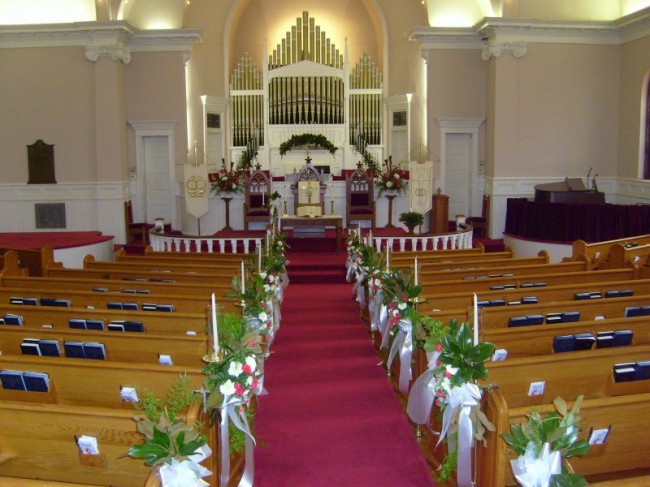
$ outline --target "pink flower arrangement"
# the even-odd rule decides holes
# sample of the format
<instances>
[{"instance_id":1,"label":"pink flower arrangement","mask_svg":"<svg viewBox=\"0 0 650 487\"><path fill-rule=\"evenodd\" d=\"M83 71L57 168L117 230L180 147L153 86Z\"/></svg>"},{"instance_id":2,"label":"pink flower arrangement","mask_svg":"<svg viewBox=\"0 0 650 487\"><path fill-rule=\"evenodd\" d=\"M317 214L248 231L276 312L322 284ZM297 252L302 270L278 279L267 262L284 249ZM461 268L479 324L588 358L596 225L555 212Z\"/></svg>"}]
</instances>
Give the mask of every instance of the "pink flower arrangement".
<instances>
[{"instance_id":1,"label":"pink flower arrangement","mask_svg":"<svg viewBox=\"0 0 650 487\"><path fill-rule=\"evenodd\" d=\"M377 181L377 185L379 189L379 195L380 195L387 191L393 191L399 194L401 194L405 192L408 186L407 176L408 172L402 169L398 166L394 166L392 162L392 156L383 162L383 170L379 175Z\"/></svg>"},{"instance_id":2,"label":"pink flower arrangement","mask_svg":"<svg viewBox=\"0 0 650 487\"><path fill-rule=\"evenodd\" d=\"M222 167L216 175L212 188L217 193L235 193L243 191L243 180L244 176L242 172L234 170L232 162L229 169L225 166L225 161L222 162Z\"/></svg>"}]
</instances>

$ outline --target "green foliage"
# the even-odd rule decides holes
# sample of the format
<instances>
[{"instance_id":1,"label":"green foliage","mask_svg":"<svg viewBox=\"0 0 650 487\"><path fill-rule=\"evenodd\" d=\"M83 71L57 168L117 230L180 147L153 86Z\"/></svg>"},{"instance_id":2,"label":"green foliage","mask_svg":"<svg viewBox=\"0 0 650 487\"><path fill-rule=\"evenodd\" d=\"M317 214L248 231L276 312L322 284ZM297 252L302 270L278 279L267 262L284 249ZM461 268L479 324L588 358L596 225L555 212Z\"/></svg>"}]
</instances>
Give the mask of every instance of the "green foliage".
<instances>
[{"instance_id":1,"label":"green foliage","mask_svg":"<svg viewBox=\"0 0 650 487\"><path fill-rule=\"evenodd\" d=\"M448 327L444 326L439 319L434 319L429 316L418 316L414 329L416 339L420 348L424 348L425 352L432 352L437 351L438 347L441 346L442 338L448 333Z\"/></svg>"},{"instance_id":2,"label":"green foliage","mask_svg":"<svg viewBox=\"0 0 650 487\"><path fill-rule=\"evenodd\" d=\"M245 322L244 318L233 313L225 313L220 315L218 325L219 341L220 345L230 345L234 343L240 343L245 333Z\"/></svg>"},{"instance_id":3,"label":"green foliage","mask_svg":"<svg viewBox=\"0 0 650 487\"><path fill-rule=\"evenodd\" d=\"M458 452L457 448L447 452L447 453L443 458L438 470L438 479L442 482L449 480L452 476L456 469L457 463L457 458Z\"/></svg>"},{"instance_id":4,"label":"green foliage","mask_svg":"<svg viewBox=\"0 0 650 487\"><path fill-rule=\"evenodd\" d=\"M193 454L207 442L207 437L200 432L200 428L188 425L178 417L181 412L186 411L188 407L200 401L200 396L194 394L190 387L189 377L182 375L175 380L170 387L165 400L158 398L150 392L145 392L142 399L136 406L136 411L145 413L145 417L135 417L137 429L145 438L145 442L131 447L127 454L134 458L145 459L146 465L157 465L170 462L174 459L181 461Z\"/></svg>"},{"instance_id":5,"label":"green foliage","mask_svg":"<svg viewBox=\"0 0 650 487\"><path fill-rule=\"evenodd\" d=\"M334 155L338 148L332 144L326 137L320 134L304 133L294 135L288 140L280 144L279 151L281 156L285 155L290 150L294 147L315 146L322 148Z\"/></svg>"},{"instance_id":6,"label":"green foliage","mask_svg":"<svg viewBox=\"0 0 650 487\"><path fill-rule=\"evenodd\" d=\"M418 212L414 211L407 212L401 213L399 217L399 221L404 224L407 228L412 229L418 226L423 224L424 218L422 214Z\"/></svg>"},{"instance_id":7,"label":"green foliage","mask_svg":"<svg viewBox=\"0 0 650 487\"><path fill-rule=\"evenodd\" d=\"M149 391L145 391L140 401L135 406L135 410L145 414L147 418L153 422L158 422L164 414L170 421L174 421L177 415L181 412L185 410L191 405L200 402L200 396L194 394L190 387L190 378L185 375L179 375L170 386L165 400L159 398Z\"/></svg>"},{"instance_id":8,"label":"green foliage","mask_svg":"<svg viewBox=\"0 0 650 487\"><path fill-rule=\"evenodd\" d=\"M495 348L493 344L485 342L474 345L472 331L468 325L464 323L460 325L453 319L449 324L449 332L443 337L441 342L443 347L439 360L445 365L449 365L458 369L454 377L462 383L474 382L480 379L486 379L488 375L487 369L483 363L493 354Z\"/></svg>"},{"instance_id":9,"label":"green foliage","mask_svg":"<svg viewBox=\"0 0 650 487\"><path fill-rule=\"evenodd\" d=\"M532 445L535 457L539 457L545 443L549 443L551 451L557 451L561 453L563 459L585 455L589 450L589 445L587 441L578 439L580 417L578 413L584 397L580 395L573 404L571 409L567 409L567 404L561 397L555 398L554 403L557 412L550 413L543 417L534 409L528 416L528 422L521 424L511 424L510 433L503 433L502 437L515 453L520 456L525 454L529 445ZM563 472L552 477L550 485L556 487L588 485L581 476L567 472L563 465Z\"/></svg>"},{"instance_id":10,"label":"green foliage","mask_svg":"<svg viewBox=\"0 0 650 487\"><path fill-rule=\"evenodd\" d=\"M384 283L384 304L394 300L401 301L412 301L420 295L423 287L414 284L413 273L411 269L397 268L399 269L392 269L390 273L386 275Z\"/></svg>"}]
</instances>

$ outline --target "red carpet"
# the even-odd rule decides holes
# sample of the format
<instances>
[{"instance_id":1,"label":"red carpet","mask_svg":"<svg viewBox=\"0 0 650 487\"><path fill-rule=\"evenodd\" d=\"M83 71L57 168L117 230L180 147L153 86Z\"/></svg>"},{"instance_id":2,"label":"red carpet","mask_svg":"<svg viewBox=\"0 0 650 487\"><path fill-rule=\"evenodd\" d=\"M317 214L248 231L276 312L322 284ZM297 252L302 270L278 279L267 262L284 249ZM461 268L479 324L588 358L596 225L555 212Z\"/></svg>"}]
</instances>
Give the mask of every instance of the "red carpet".
<instances>
[{"instance_id":1,"label":"red carpet","mask_svg":"<svg viewBox=\"0 0 650 487\"><path fill-rule=\"evenodd\" d=\"M352 299L352 285L344 282L344 254L299 254L289 252L289 278L305 260L313 267L321 264L325 267L337 264L341 276L338 284L320 284L321 279L313 279L310 285L291 280L282 308L283 321L266 367L265 385L270 395L260 397L256 423L256 487L382 487L435 486L412 430L382 367L359 317L356 305Z\"/></svg>"}]
</instances>

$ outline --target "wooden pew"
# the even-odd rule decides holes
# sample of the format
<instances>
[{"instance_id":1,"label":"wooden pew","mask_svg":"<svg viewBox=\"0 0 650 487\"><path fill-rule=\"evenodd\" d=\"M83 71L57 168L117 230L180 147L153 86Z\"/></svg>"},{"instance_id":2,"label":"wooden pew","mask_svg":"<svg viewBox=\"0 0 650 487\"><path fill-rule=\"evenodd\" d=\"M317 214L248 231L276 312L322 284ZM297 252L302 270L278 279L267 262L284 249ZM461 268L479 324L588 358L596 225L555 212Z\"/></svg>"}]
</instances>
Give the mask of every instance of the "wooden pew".
<instances>
[{"instance_id":1,"label":"wooden pew","mask_svg":"<svg viewBox=\"0 0 650 487\"><path fill-rule=\"evenodd\" d=\"M99 343L104 344L107 362L141 363L154 365L159 364L159 356L162 354L170 356L173 364L178 366L203 367L202 357L212 350L211 342L205 332L198 333L194 336L153 333L116 333L105 331L86 330L55 328L42 328L1 326L0 331L0 351L4 355L22 355L21 345L25 339L57 340L59 344L61 357L65 357L64 346L65 342Z\"/></svg>"},{"instance_id":2,"label":"wooden pew","mask_svg":"<svg viewBox=\"0 0 650 487\"><path fill-rule=\"evenodd\" d=\"M648 259L650 255L650 244L638 245L631 246L619 243L616 243L611 246L609 250L609 258L600 264L600 269L606 269L626 267L642 267L648 265Z\"/></svg>"},{"instance_id":3,"label":"wooden pew","mask_svg":"<svg viewBox=\"0 0 650 487\"><path fill-rule=\"evenodd\" d=\"M551 354L553 353L553 341L556 336L571 335L581 333L588 333L595 336L599 332L629 330L633 333L632 345L650 345L650 334L649 317L634 317L636 318L595 320L551 325L508 328L480 328L481 341L486 341L494 344L497 349L506 349L508 354L508 359ZM555 354L558 360L562 360L568 354L576 352L560 352ZM598 350L594 344L592 351ZM618 351L624 348L619 346Z\"/></svg>"},{"instance_id":4,"label":"wooden pew","mask_svg":"<svg viewBox=\"0 0 650 487\"><path fill-rule=\"evenodd\" d=\"M90 290L74 291L63 290L59 287L45 285L41 287L24 288L14 287L0 287L0 304L8 304L11 297L29 297L39 299L65 299L70 301L72 307L82 307L107 308L108 303L117 302L123 302L136 303L141 311L144 304L172 305L175 312L203 312L210 303L209 293L203 292L201 296L177 294L145 294L114 292L94 292ZM223 289L220 294L216 294L218 304L223 307L224 312L238 312L237 306L240 302L232 298L222 297Z\"/></svg>"},{"instance_id":5,"label":"wooden pew","mask_svg":"<svg viewBox=\"0 0 650 487\"><path fill-rule=\"evenodd\" d=\"M487 291L494 287L513 286L520 288L533 289L535 284L544 284L545 286L564 285L576 283L595 283L633 279L633 273L632 269L616 269L614 270L590 271L560 272L553 274L541 274L495 277L491 277L480 279L456 279L450 275L441 277L439 281L435 282L431 280L422 283L423 295L432 296L438 293L470 292Z\"/></svg>"},{"instance_id":6,"label":"wooden pew","mask_svg":"<svg viewBox=\"0 0 650 487\"><path fill-rule=\"evenodd\" d=\"M491 277L517 277L531 275L545 275L572 272L584 272L586 270L586 264L581 262L565 262L558 263L535 265L510 266L505 269L501 266L495 267L487 267L479 269L467 269L436 271L432 271L424 270L421 274L421 283L424 288L429 284L433 284L441 280L464 279L478 280L487 279Z\"/></svg>"},{"instance_id":7,"label":"wooden pew","mask_svg":"<svg viewBox=\"0 0 650 487\"><path fill-rule=\"evenodd\" d=\"M21 277L8 276L10 277L0 277L0 285L7 288L68 290L87 291L93 292L94 289L101 289L98 293L102 292L111 294L118 293L128 296L140 294L144 296L164 295L195 296L199 297L203 296L210 297L213 292L220 297L233 290L230 282L192 283L183 282L182 286L175 283L163 282L112 280L100 278L92 278L88 279L80 278L47 277L43 278Z\"/></svg>"},{"instance_id":8,"label":"wooden pew","mask_svg":"<svg viewBox=\"0 0 650 487\"><path fill-rule=\"evenodd\" d=\"M605 318L620 318L625 320L625 308L650 305L650 295L645 294L626 297L602 299L585 301L579 300L535 304L485 308L479 309L479 318L482 328L497 328L506 327L510 318L527 315L545 315L549 313L570 312L578 311L580 315L577 321L583 321L594 320L601 316ZM554 326L550 324L540 326Z\"/></svg>"},{"instance_id":9,"label":"wooden pew","mask_svg":"<svg viewBox=\"0 0 650 487\"><path fill-rule=\"evenodd\" d=\"M153 275L144 271L130 270L126 267L121 269L117 268L112 270L102 269L93 270L89 269L48 268L45 277L58 277L66 279L99 279L118 280L136 282L167 282L179 284L192 283L214 284L220 282L224 284L230 284L233 277L238 274L231 272L225 272L219 275L215 274L192 274L173 272Z\"/></svg>"},{"instance_id":10,"label":"wooden pew","mask_svg":"<svg viewBox=\"0 0 650 487\"><path fill-rule=\"evenodd\" d=\"M638 235L640 236L629 237L601 242L587 243L582 240L577 240L572 243L572 255L564 260L587 262L589 269L596 269L600 268L601 264L609 260L610 249L617 244L627 245L632 244L641 245L650 244L650 235Z\"/></svg>"},{"instance_id":11,"label":"wooden pew","mask_svg":"<svg viewBox=\"0 0 650 487\"><path fill-rule=\"evenodd\" d=\"M194 264L157 261L133 262L135 261L96 261L93 255L87 255L83 260L84 269L95 270L106 270L123 269L131 271L137 271L148 274L151 276L162 277L169 273L190 274L213 274L219 276L223 276L232 277L240 272L240 263L235 262L229 263L198 263Z\"/></svg>"},{"instance_id":12,"label":"wooden pew","mask_svg":"<svg viewBox=\"0 0 650 487\"><path fill-rule=\"evenodd\" d=\"M106 327L112 320L141 321L146 332L154 332L164 334L180 335L189 332L201 333L205 331L208 321L207 308L204 313L188 313L150 312L104 309L71 308L42 306L5 305L0 305L0 317L9 314L20 315L23 319L23 327L41 329L44 324L51 324L55 328L69 329L69 319L91 319L104 321Z\"/></svg>"},{"instance_id":13,"label":"wooden pew","mask_svg":"<svg viewBox=\"0 0 650 487\"><path fill-rule=\"evenodd\" d=\"M575 283L563 285L531 288L522 288L498 290L478 290L477 295L479 302L502 300L506 303L518 302L527 297L534 297L540 302L570 301L575 299L576 294L583 293L599 293L604 299L607 291L626 289L638 294L650 294L650 279L638 279L606 282L584 283ZM439 310L464 308L473 305L473 291L450 293L430 293L425 289L422 295L430 304Z\"/></svg>"},{"instance_id":14,"label":"wooden pew","mask_svg":"<svg viewBox=\"0 0 650 487\"><path fill-rule=\"evenodd\" d=\"M20 268L18 255L15 250L8 250L1 255L0 256L0 276L28 276L28 269Z\"/></svg>"},{"instance_id":15,"label":"wooden pew","mask_svg":"<svg viewBox=\"0 0 650 487\"><path fill-rule=\"evenodd\" d=\"M593 446L591 451L587 456L570 458L570 464L576 472L586 477L590 485L604 487L612 485L621 486L635 486L650 485L650 475L639 476L639 472L648 472L650 468L650 456L646 455L650 448L650 437L646 434L647 418L650 413L650 393L639 393L619 396L587 399L583 402L579 413L582 418L581 425L581 438L587 438L592 429L611 428L605 445ZM497 388L486 392L483 410L496 427L496 431L486 433L487 447L477 445L477 485L484 487L518 486L513 477L509 460L514 459L500 435L510 430L510 424L526 422L530 407L510 407ZM539 413L544 415L554 411L552 404L543 404L536 407ZM616 478L614 483L599 480ZM570 397L566 400L575 400L576 393Z\"/></svg>"},{"instance_id":16,"label":"wooden pew","mask_svg":"<svg viewBox=\"0 0 650 487\"><path fill-rule=\"evenodd\" d=\"M428 261L422 262L418 258L418 265L422 274L438 271L453 271L463 269L478 269L504 267L513 267L539 265L549 264L548 255L542 255L535 257L526 257L516 258L512 257L500 258L489 258L489 254L483 254L487 257L472 260L450 261L442 261L434 262ZM406 261L394 262L391 260L390 264L392 268L412 268L414 264L414 260L410 262Z\"/></svg>"},{"instance_id":17,"label":"wooden pew","mask_svg":"<svg viewBox=\"0 0 650 487\"><path fill-rule=\"evenodd\" d=\"M50 246L45 246L39 250L27 249L14 249L7 247L0 247L0 253L4 253L9 250L13 250L18 254L19 266L22 268L28 269L28 274L32 276L44 276L47 268L62 267L62 263L54 261L53 248Z\"/></svg>"},{"instance_id":18,"label":"wooden pew","mask_svg":"<svg viewBox=\"0 0 650 487\"><path fill-rule=\"evenodd\" d=\"M154 251L151 246L146 246L144 255L129 255L122 249L116 253L116 261L127 261L135 259L141 260L142 259L163 260L169 262L201 262L205 261L210 262L234 262L238 263L242 260L253 260L255 254L235 253L222 253L196 252Z\"/></svg>"}]
</instances>

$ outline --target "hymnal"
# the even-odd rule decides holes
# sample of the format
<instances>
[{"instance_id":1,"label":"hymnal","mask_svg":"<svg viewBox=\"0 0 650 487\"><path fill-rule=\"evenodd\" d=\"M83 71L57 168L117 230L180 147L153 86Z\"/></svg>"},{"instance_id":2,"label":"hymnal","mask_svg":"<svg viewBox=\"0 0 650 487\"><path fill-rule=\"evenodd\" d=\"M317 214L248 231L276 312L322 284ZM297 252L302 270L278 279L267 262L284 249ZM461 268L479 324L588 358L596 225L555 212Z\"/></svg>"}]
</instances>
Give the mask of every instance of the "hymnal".
<instances>
[{"instance_id":1,"label":"hymnal","mask_svg":"<svg viewBox=\"0 0 650 487\"><path fill-rule=\"evenodd\" d=\"M134 291L138 294L150 294L150 290L144 289L138 289Z\"/></svg>"},{"instance_id":2,"label":"hymnal","mask_svg":"<svg viewBox=\"0 0 650 487\"><path fill-rule=\"evenodd\" d=\"M125 302L126 303L122 303L122 309L125 310L138 311L138 305L137 303Z\"/></svg>"},{"instance_id":3,"label":"hymnal","mask_svg":"<svg viewBox=\"0 0 650 487\"><path fill-rule=\"evenodd\" d=\"M70 301L66 299L48 298L41 298L41 305L44 306L67 307L71 307L71 303Z\"/></svg>"},{"instance_id":4,"label":"hymnal","mask_svg":"<svg viewBox=\"0 0 650 487\"><path fill-rule=\"evenodd\" d=\"M497 299L493 300L490 300L489 302L489 306L491 307L500 306L504 306L506 305L506 301L502 299Z\"/></svg>"},{"instance_id":5,"label":"hymnal","mask_svg":"<svg viewBox=\"0 0 650 487\"><path fill-rule=\"evenodd\" d=\"M7 370L2 370L0 373L0 381L4 389L9 390L26 390L25 384L23 378L23 371Z\"/></svg>"},{"instance_id":6,"label":"hymnal","mask_svg":"<svg viewBox=\"0 0 650 487\"><path fill-rule=\"evenodd\" d=\"M118 310L122 310L123 308L123 303L119 302L108 302L107 304L107 308L109 309Z\"/></svg>"},{"instance_id":7,"label":"hymnal","mask_svg":"<svg viewBox=\"0 0 650 487\"><path fill-rule=\"evenodd\" d=\"M562 312L561 314L563 323L575 322L579 321L580 317L580 312L576 311L571 311L569 312Z\"/></svg>"},{"instance_id":8,"label":"hymnal","mask_svg":"<svg viewBox=\"0 0 650 487\"><path fill-rule=\"evenodd\" d=\"M613 374L614 372L614 382L624 382L633 381L636 375L636 371L635 364L615 364Z\"/></svg>"},{"instance_id":9,"label":"hymnal","mask_svg":"<svg viewBox=\"0 0 650 487\"><path fill-rule=\"evenodd\" d=\"M4 324L9 325L15 325L19 326L23 325L23 317L19 315L10 314L6 314L3 316Z\"/></svg>"},{"instance_id":10,"label":"hymnal","mask_svg":"<svg viewBox=\"0 0 650 487\"><path fill-rule=\"evenodd\" d=\"M609 348L613 346L614 336L614 331L606 331L604 332L598 332L596 338L596 348Z\"/></svg>"},{"instance_id":11,"label":"hymnal","mask_svg":"<svg viewBox=\"0 0 650 487\"><path fill-rule=\"evenodd\" d=\"M39 343L39 339L24 338L21 344L21 350L22 354L29 355L35 355L40 356L41 354Z\"/></svg>"},{"instance_id":12,"label":"hymnal","mask_svg":"<svg viewBox=\"0 0 650 487\"><path fill-rule=\"evenodd\" d=\"M174 309L174 305L168 304L159 304L161 305L156 305L156 311L163 312L174 312L175 308Z\"/></svg>"},{"instance_id":13,"label":"hymnal","mask_svg":"<svg viewBox=\"0 0 650 487\"><path fill-rule=\"evenodd\" d=\"M110 322L107 327L108 331L120 331L124 332L125 330L124 322Z\"/></svg>"},{"instance_id":14,"label":"hymnal","mask_svg":"<svg viewBox=\"0 0 650 487\"><path fill-rule=\"evenodd\" d=\"M564 335L562 336L558 336L554 337L553 342L553 350L555 353L559 353L571 351L575 351L576 338L572 335Z\"/></svg>"},{"instance_id":15,"label":"hymnal","mask_svg":"<svg viewBox=\"0 0 650 487\"><path fill-rule=\"evenodd\" d=\"M527 325L540 325L544 323L544 315L538 314L534 314L532 315L527 315Z\"/></svg>"},{"instance_id":16,"label":"hymnal","mask_svg":"<svg viewBox=\"0 0 650 487\"><path fill-rule=\"evenodd\" d=\"M85 358L84 348L82 342L64 342L64 348L66 357L71 358Z\"/></svg>"},{"instance_id":17,"label":"hymnal","mask_svg":"<svg viewBox=\"0 0 650 487\"><path fill-rule=\"evenodd\" d=\"M144 332L144 327L142 322L136 321L125 321L124 324L124 331L131 332Z\"/></svg>"},{"instance_id":18,"label":"hymnal","mask_svg":"<svg viewBox=\"0 0 650 487\"><path fill-rule=\"evenodd\" d=\"M586 333L581 333L577 334L574 334L575 342L575 350L589 350L594 346L592 345L596 342L596 338L592 334Z\"/></svg>"},{"instance_id":19,"label":"hymnal","mask_svg":"<svg viewBox=\"0 0 650 487\"><path fill-rule=\"evenodd\" d=\"M538 303L538 298L534 296L526 296L521 299L522 304L534 304Z\"/></svg>"},{"instance_id":20,"label":"hymnal","mask_svg":"<svg viewBox=\"0 0 650 487\"><path fill-rule=\"evenodd\" d=\"M518 316L514 317L510 317L509 321L508 322L508 327L512 327L527 326L528 324L528 318L525 316Z\"/></svg>"},{"instance_id":21,"label":"hymnal","mask_svg":"<svg viewBox=\"0 0 650 487\"><path fill-rule=\"evenodd\" d=\"M563 321L562 313L556 312L558 313L548 313L546 316L546 324L562 323Z\"/></svg>"},{"instance_id":22,"label":"hymnal","mask_svg":"<svg viewBox=\"0 0 650 487\"><path fill-rule=\"evenodd\" d=\"M105 348L104 344L100 343L92 342L88 342L83 344L83 348L85 356L85 358L90 359L97 359L101 360L105 359Z\"/></svg>"},{"instance_id":23,"label":"hymnal","mask_svg":"<svg viewBox=\"0 0 650 487\"><path fill-rule=\"evenodd\" d=\"M89 330L98 330L103 331L104 329L104 322L103 320L93 319L90 319L86 320L86 328Z\"/></svg>"},{"instance_id":24,"label":"hymnal","mask_svg":"<svg viewBox=\"0 0 650 487\"><path fill-rule=\"evenodd\" d=\"M38 392L48 392L49 388L49 378L48 374L44 373L36 372L23 372L23 380L27 391Z\"/></svg>"},{"instance_id":25,"label":"hymnal","mask_svg":"<svg viewBox=\"0 0 650 487\"><path fill-rule=\"evenodd\" d=\"M86 329L86 320L84 319L70 318L69 321L69 327L75 329Z\"/></svg>"},{"instance_id":26,"label":"hymnal","mask_svg":"<svg viewBox=\"0 0 650 487\"><path fill-rule=\"evenodd\" d=\"M645 380L650 379L650 360L646 360L642 361L638 361L635 368L636 372L634 380Z\"/></svg>"},{"instance_id":27,"label":"hymnal","mask_svg":"<svg viewBox=\"0 0 650 487\"><path fill-rule=\"evenodd\" d=\"M157 306L156 304L148 303L143 303L142 306L142 311L155 311L157 310Z\"/></svg>"},{"instance_id":28,"label":"hymnal","mask_svg":"<svg viewBox=\"0 0 650 487\"><path fill-rule=\"evenodd\" d=\"M632 317L641 316L643 315L643 311L642 307L638 306L633 306L629 307L625 307L624 316L627 317Z\"/></svg>"},{"instance_id":29,"label":"hymnal","mask_svg":"<svg viewBox=\"0 0 650 487\"><path fill-rule=\"evenodd\" d=\"M96 287L91 290L95 292L100 292L107 293L109 291L108 288L102 287Z\"/></svg>"},{"instance_id":30,"label":"hymnal","mask_svg":"<svg viewBox=\"0 0 650 487\"><path fill-rule=\"evenodd\" d=\"M607 290L605 293L605 298L611 298L620 297L620 290Z\"/></svg>"},{"instance_id":31,"label":"hymnal","mask_svg":"<svg viewBox=\"0 0 650 487\"><path fill-rule=\"evenodd\" d=\"M633 332L630 330L619 330L614 332L613 337L613 346L627 346L631 344L633 336Z\"/></svg>"},{"instance_id":32,"label":"hymnal","mask_svg":"<svg viewBox=\"0 0 650 487\"><path fill-rule=\"evenodd\" d=\"M46 356L53 356L60 357L60 349L58 340L42 339L44 340L39 340L39 346L41 355Z\"/></svg>"}]
</instances>

